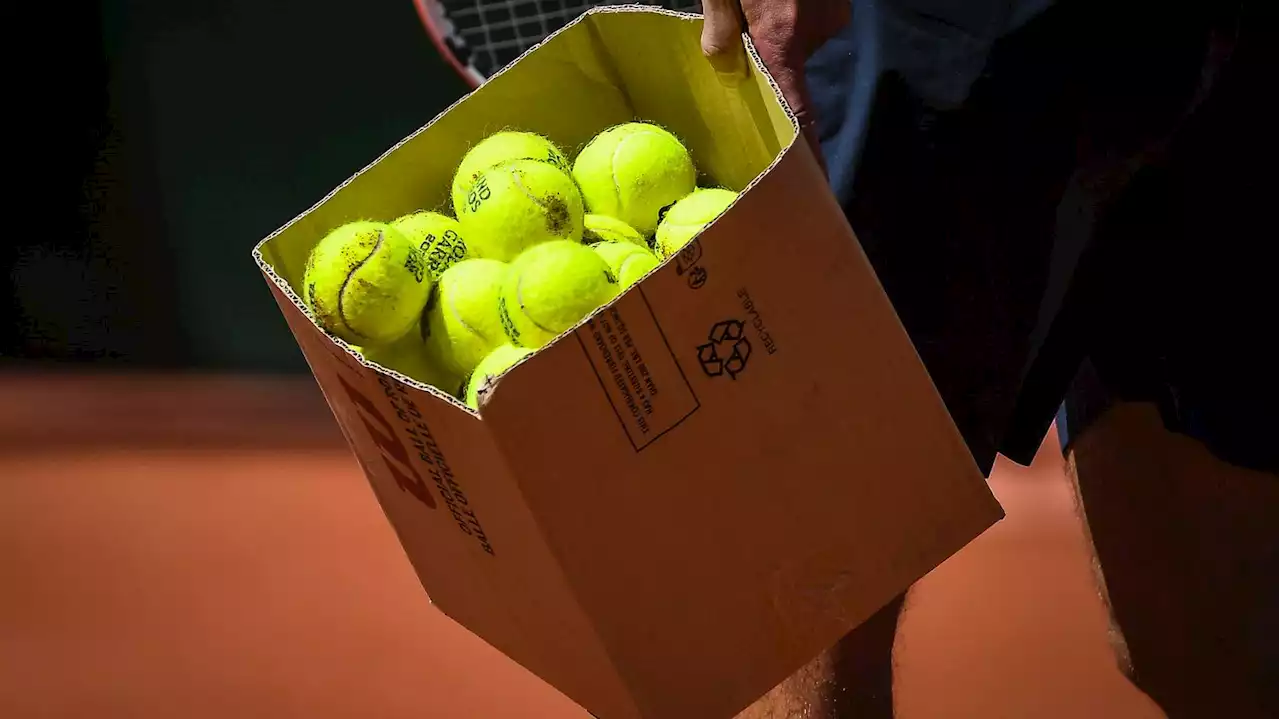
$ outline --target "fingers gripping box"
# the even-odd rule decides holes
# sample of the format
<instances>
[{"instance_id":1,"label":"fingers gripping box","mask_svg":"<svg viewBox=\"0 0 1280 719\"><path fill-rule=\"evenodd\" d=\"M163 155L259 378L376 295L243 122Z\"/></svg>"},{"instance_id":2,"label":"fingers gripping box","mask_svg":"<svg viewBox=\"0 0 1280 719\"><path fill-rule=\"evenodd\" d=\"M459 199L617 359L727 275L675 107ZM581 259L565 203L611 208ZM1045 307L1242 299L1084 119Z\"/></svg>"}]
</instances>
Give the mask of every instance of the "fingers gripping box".
<instances>
[{"instance_id":1,"label":"fingers gripping box","mask_svg":"<svg viewBox=\"0 0 1280 719\"><path fill-rule=\"evenodd\" d=\"M447 614L603 719L732 717L997 520L1000 513L772 82L753 56L751 76L734 82L718 76L699 54L699 18L625 7L589 13L536 48L256 247L255 257L431 601ZM570 151L579 148L602 128L639 118L665 125L687 142L705 183L745 190L736 204L686 248L613 303L501 377L478 414L427 386L372 365L316 327L299 298L306 253L332 228L355 219L390 219L420 208L446 206L452 172L467 148L494 131L511 127L539 131Z\"/></svg>"}]
</instances>

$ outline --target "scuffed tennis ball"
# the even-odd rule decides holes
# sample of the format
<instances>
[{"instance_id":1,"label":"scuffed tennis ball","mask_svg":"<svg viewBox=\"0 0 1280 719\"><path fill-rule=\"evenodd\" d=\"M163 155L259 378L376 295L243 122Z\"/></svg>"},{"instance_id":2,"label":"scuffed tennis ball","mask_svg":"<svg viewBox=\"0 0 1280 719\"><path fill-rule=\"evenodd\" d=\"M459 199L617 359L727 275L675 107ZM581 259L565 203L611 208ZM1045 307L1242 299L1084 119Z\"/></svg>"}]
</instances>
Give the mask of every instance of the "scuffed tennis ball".
<instances>
[{"instance_id":1,"label":"scuffed tennis ball","mask_svg":"<svg viewBox=\"0 0 1280 719\"><path fill-rule=\"evenodd\" d=\"M468 375L491 350L507 341L498 310L500 294L509 271L508 264L494 260L472 259L458 263L444 272L428 301L424 317L423 332L427 355L449 371L459 376Z\"/></svg>"},{"instance_id":2,"label":"scuffed tennis ball","mask_svg":"<svg viewBox=\"0 0 1280 719\"><path fill-rule=\"evenodd\" d=\"M621 220L645 236L652 235L658 223L659 211L695 190L696 171L689 153L675 136L663 128L648 123L627 123L604 131L588 143L574 161L573 174L581 189L590 213L607 215Z\"/></svg>"},{"instance_id":3,"label":"scuffed tennis ball","mask_svg":"<svg viewBox=\"0 0 1280 719\"><path fill-rule=\"evenodd\" d=\"M569 162L561 151L548 139L535 133L516 131L504 131L493 134L473 147L464 157L455 173L452 184L451 195L455 213L460 216L467 197L481 173L497 165L520 159L534 160L549 163L567 174L571 170Z\"/></svg>"},{"instance_id":4,"label":"scuffed tennis ball","mask_svg":"<svg viewBox=\"0 0 1280 719\"><path fill-rule=\"evenodd\" d=\"M531 349L519 348L507 343L496 348L479 363L467 381L464 395L460 397L470 408L478 410L481 396L489 391L495 381L510 368L532 353Z\"/></svg>"},{"instance_id":5,"label":"scuffed tennis ball","mask_svg":"<svg viewBox=\"0 0 1280 719\"><path fill-rule=\"evenodd\" d=\"M664 259L668 258L677 253L695 236L727 209L738 197L737 193L723 188L708 188L697 190L677 202L668 209L657 229L654 245L658 255Z\"/></svg>"},{"instance_id":6,"label":"scuffed tennis ball","mask_svg":"<svg viewBox=\"0 0 1280 719\"><path fill-rule=\"evenodd\" d=\"M459 219L473 256L509 262L526 249L540 243L557 240L581 241L584 215L582 196L572 178L551 164L532 160L515 160L486 170L479 175L459 213Z\"/></svg>"},{"instance_id":7,"label":"scuffed tennis ball","mask_svg":"<svg viewBox=\"0 0 1280 719\"><path fill-rule=\"evenodd\" d=\"M304 299L321 327L348 342L363 345L389 344L407 334L416 324L428 297L432 284L421 252L404 234L385 223L359 221L344 225L332 231L315 246L307 260L303 276Z\"/></svg>"},{"instance_id":8,"label":"scuffed tennis ball","mask_svg":"<svg viewBox=\"0 0 1280 719\"><path fill-rule=\"evenodd\" d=\"M630 226L618 219L604 215L590 214L584 216L584 225L583 240L584 244L595 244L601 242L621 242L634 244L647 249L648 244L643 236Z\"/></svg>"},{"instance_id":9,"label":"scuffed tennis ball","mask_svg":"<svg viewBox=\"0 0 1280 719\"><path fill-rule=\"evenodd\" d=\"M456 395L462 385L463 375L452 372L428 356L419 333L412 330L402 338L389 345L356 348L366 359L378 364L387 369L399 372L413 379L435 387L448 395Z\"/></svg>"},{"instance_id":10,"label":"scuffed tennis ball","mask_svg":"<svg viewBox=\"0 0 1280 719\"><path fill-rule=\"evenodd\" d=\"M422 252L427 265L427 269L433 280L438 280L441 274L452 265L469 257L468 249L459 224L456 220L440 213L421 211L400 218L392 222L392 226L407 236Z\"/></svg>"},{"instance_id":11,"label":"scuffed tennis ball","mask_svg":"<svg viewBox=\"0 0 1280 719\"><path fill-rule=\"evenodd\" d=\"M606 242L592 244L590 248L604 259L618 281L620 288L624 290L637 282L650 271L660 265L660 260L652 253L643 247L626 242Z\"/></svg>"},{"instance_id":12,"label":"scuffed tennis ball","mask_svg":"<svg viewBox=\"0 0 1280 719\"><path fill-rule=\"evenodd\" d=\"M603 304L614 298L619 290L616 278L603 258L589 248L576 242L557 241L537 245L524 252L513 262L500 299L499 308L503 328L513 345L531 348L541 347L574 325Z\"/></svg>"}]
</instances>

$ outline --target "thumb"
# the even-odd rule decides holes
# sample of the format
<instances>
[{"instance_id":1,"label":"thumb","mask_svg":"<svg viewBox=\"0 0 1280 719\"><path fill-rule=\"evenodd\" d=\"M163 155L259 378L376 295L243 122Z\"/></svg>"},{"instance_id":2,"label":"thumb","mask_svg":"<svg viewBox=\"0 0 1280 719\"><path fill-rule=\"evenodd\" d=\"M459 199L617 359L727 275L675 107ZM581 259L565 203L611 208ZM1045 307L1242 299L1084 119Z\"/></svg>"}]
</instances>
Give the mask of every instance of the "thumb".
<instances>
[{"instance_id":1,"label":"thumb","mask_svg":"<svg viewBox=\"0 0 1280 719\"><path fill-rule=\"evenodd\" d=\"M704 22L701 38L702 51L717 72L727 75L746 75L746 60L745 51L742 41L742 16L738 0L703 0Z\"/></svg>"},{"instance_id":2,"label":"thumb","mask_svg":"<svg viewBox=\"0 0 1280 719\"><path fill-rule=\"evenodd\" d=\"M757 37L753 35L754 44L762 60L777 84L780 91L796 118L803 138L810 147L817 163L824 173L827 171L822 152L815 111L805 78L803 58L784 50L782 46L771 37L764 35Z\"/></svg>"}]
</instances>

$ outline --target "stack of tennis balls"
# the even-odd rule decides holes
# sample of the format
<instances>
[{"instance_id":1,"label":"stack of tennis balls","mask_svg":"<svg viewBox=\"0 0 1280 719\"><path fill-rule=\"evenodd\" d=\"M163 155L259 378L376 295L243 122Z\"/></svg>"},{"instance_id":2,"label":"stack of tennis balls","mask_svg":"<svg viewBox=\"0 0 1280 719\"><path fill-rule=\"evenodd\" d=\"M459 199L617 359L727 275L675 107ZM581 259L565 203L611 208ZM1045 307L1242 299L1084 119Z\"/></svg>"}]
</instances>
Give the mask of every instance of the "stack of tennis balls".
<instances>
[{"instance_id":1,"label":"stack of tennis balls","mask_svg":"<svg viewBox=\"0 0 1280 719\"><path fill-rule=\"evenodd\" d=\"M455 218L439 212L418 211L389 223L362 221L340 226L322 240L309 257L304 278L305 300L322 328L356 346L370 360L451 393L475 409L495 378L608 302L676 252L737 198L730 190L696 188L697 171L688 152L675 136L657 125L635 122L608 128L588 143L571 163L557 145L539 134L514 130L495 133L469 149L457 168L449 194Z\"/></svg>"}]
</instances>

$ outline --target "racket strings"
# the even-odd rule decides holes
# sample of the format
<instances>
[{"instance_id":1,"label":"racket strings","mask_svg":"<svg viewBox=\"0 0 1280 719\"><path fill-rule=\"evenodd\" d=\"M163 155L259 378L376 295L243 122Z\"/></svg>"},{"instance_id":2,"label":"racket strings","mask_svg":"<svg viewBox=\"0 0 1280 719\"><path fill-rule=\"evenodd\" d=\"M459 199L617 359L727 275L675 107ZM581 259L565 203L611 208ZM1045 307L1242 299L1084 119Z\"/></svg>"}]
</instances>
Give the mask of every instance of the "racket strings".
<instances>
[{"instance_id":1,"label":"racket strings","mask_svg":"<svg viewBox=\"0 0 1280 719\"><path fill-rule=\"evenodd\" d=\"M622 4L622 2L594 2L587 0L442 0L441 4L456 33L467 47L470 62L483 76L488 77L591 7L604 4ZM661 2L652 0L636 2L632 0L636 4L658 5L683 10L698 10L700 3L688 0Z\"/></svg>"}]
</instances>

